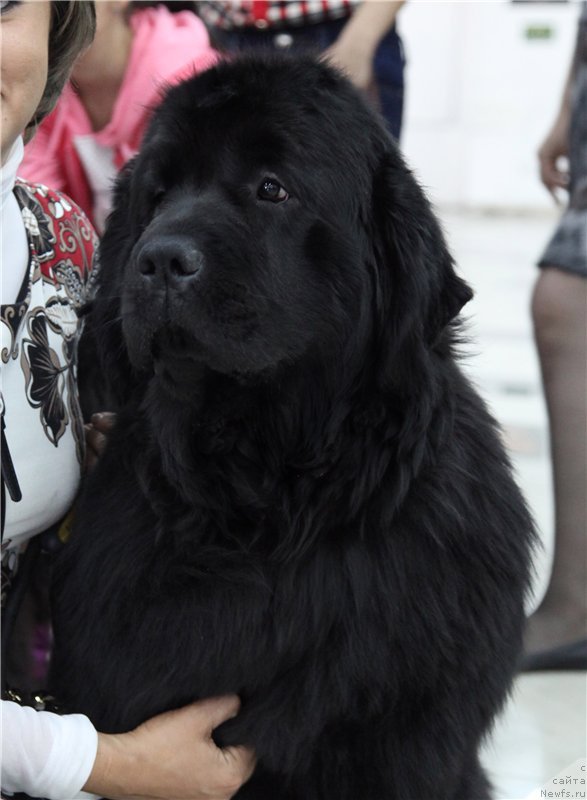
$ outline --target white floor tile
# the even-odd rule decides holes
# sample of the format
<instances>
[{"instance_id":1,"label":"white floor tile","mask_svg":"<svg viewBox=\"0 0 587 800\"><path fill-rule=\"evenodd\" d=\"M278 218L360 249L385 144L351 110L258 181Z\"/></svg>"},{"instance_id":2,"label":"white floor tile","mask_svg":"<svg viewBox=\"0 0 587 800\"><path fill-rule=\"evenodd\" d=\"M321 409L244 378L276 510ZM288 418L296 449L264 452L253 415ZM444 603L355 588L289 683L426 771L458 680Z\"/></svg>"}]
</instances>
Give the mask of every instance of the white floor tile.
<instances>
[{"instance_id":1,"label":"white floor tile","mask_svg":"<svg viewBox=\"0 0 587 800\"><path fill-rule=\"evenodd\" d=\"M495 800L521 800L542 787L553 777L565 770L578 759L585 758L587 751L586 727L587 723L587 675L578 673L539 673L522 675L517 679L512 697L496 726L494 733L484 749L483 760L495 787Z\"/></svg>"}]
</instances>

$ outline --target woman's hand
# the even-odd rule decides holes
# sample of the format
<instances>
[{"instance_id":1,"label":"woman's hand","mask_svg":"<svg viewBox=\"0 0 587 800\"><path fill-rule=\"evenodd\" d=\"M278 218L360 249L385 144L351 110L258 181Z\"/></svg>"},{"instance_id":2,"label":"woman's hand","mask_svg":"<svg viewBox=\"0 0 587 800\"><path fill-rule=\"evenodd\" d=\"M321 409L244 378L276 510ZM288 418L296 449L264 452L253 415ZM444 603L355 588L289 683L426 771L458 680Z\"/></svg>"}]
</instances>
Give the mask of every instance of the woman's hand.
<instances>
[{"instance_id":1,"label":"woman's hand","mask_svg":"<svg viewBox=\"0 0 587 800\"><path fill-rule=\"evenodd\" d=\"M91 422L85 425L86 452L85 467L86 471L90 470L94 467L103 451L109 434L113 427L116 419L116 414L108 412L94 413L91 418Z\"/></svg>"},{"instance_id":2,"label":"woman's hand","mask_svg":"<svg viewBox=\"0 0 587 800\"><path fill-rule=\"evenodd\" d=\"M242 747L218 748L212 739L212 731L226 720L236 716L241 702L236 695L207 699L180 709L162 714L147 721L130 733L115 735L99 734L98 751L93 770L83 790L116 800L229 800L250 777L255 767L255 757L249 749Z\"/></svg>"},{"instance_id":3,"label":"woman's hand","mask_svg":"<svg viewBox=\"0 0 587 800\"><path fill-rule=\"evenodd\" d=\"M567 189L569 181L568 169L562 167L561 158L568 157L569 151L570 117L563 111L559 115L553 127L541 146L538 153L541 180L557 203L560 202L557 192L561 189Z\"/></svg>"}]
</instances>

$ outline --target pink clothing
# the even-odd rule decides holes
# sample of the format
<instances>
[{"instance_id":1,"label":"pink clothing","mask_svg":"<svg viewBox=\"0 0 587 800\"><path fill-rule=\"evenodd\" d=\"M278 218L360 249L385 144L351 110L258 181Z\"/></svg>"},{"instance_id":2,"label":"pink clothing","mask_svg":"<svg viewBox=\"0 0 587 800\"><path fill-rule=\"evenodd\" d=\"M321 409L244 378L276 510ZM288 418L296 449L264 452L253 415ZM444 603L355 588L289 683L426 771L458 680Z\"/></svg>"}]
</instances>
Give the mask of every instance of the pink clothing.
<instances>
[{"instance_id":1,"label":"pink clothing","mask_svg":"<svg viewBox=\"0 0 587 800\"><path fill-rule=\"evenodd\" d=\"M43 121L31 143L26 146L24 160L18 174L26 179L44 184L69 195L91 218L93 214L92 190L74 142L75 137L93 134L96 144L113 150L114 163L119 170L137 151L153 108L160 99L162 90L188 76L212 66L219 57L210 45L207 30L199 18L189 11L172 14L164 5L137 12L131 16L130 23L134 33L131 53L124 79L114 107L112 119L102 130L94 132L85 109L71 84L66 87L54 111Z\"/></svg>"}]
</instances>

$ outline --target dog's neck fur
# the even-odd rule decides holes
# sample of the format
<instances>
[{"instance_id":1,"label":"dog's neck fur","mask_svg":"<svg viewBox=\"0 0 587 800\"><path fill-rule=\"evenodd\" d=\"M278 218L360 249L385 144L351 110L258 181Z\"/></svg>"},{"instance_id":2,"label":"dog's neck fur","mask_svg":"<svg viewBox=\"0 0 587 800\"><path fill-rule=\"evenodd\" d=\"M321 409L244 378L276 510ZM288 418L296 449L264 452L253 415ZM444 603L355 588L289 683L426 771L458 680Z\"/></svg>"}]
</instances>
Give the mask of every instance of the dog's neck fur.
<instances>
[{"instance_id":1,"label":"dog's neck fur","mask_svg":"<svg viewBox=\"0 0 587 800\"><path fill-rule=\"evenodd\" d=\"M421 397L407 419L394 409L393 397L384 407L369 400L376 396L365 382L323 371L318 380L305 380L293 370L277 381L258 385L209 373L192 392L193 403L187 407L153 379L146 390L140 414L144 442L145 462L154 465L167 486L167 492L157 492L160 499L168 495L167 509L180 503L192 509L194 503L214 516L214 526L230 528L238 518L245 529L248 521L255 537L263 527L291 531L287 552L292 554L291 541L298 543L300 551L326 530L350 525L367 501L379 492L393 493L398 508L426 457L415 445L423 440L416 428L429 427L434 411L433 404ZM374 448L381 452L376 471L363 465L373 462ZM408 428L414 428L414 449L405 446ZM405 443L401 453L397 450L398 437Z\"/></svg>"}]
</instances>

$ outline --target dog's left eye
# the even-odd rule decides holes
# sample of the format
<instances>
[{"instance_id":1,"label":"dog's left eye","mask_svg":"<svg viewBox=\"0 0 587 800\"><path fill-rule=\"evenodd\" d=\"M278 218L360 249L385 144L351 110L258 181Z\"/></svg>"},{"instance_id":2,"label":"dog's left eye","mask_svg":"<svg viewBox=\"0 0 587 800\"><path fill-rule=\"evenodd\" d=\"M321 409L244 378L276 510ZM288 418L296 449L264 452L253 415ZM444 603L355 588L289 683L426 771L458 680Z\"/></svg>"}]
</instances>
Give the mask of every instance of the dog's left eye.
<instances>
[{"instance_id":1,"label":"dog's left eye","mask_svg":"<svg viewBox=\"0 0 587 800\"><path fill-rule=\"evenodd\" d=\"M288 193L280 183L271 178L265 178L259 187L257 194L258 198L262 200L267 200L276 203L282 202L288 199L289 195Z\"/></svg>"}]
</instances>

